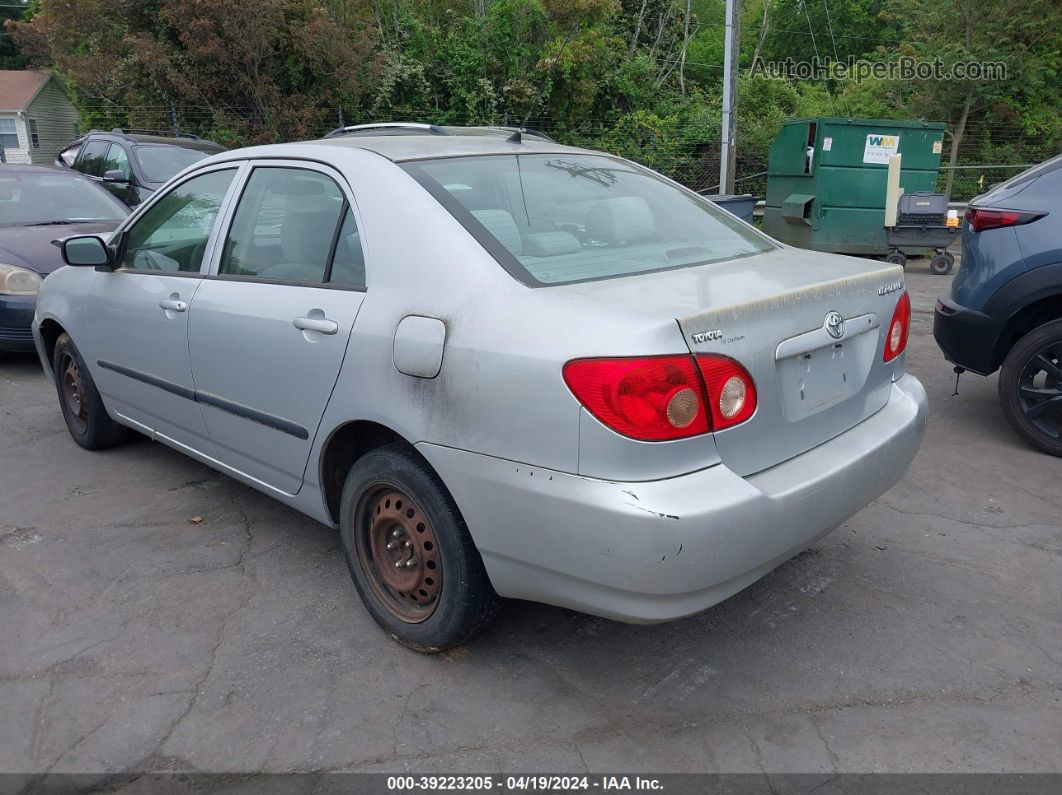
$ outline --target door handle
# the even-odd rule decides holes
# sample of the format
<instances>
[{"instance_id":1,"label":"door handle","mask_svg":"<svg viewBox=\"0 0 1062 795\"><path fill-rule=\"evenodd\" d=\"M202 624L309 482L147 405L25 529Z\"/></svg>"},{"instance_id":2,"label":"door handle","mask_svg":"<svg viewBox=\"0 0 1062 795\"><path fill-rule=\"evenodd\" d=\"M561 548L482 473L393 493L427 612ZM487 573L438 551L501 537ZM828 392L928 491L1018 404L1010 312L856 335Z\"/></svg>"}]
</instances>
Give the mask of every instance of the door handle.
<instances>
[{"instance_id":1,"label":"door handle","mask_svg":"<svg viewBox=\"0 0 1062 795\"><path fill-rule=\"evenodd\" d=\"M187 303L183 301L170 298L172 299L164 299L159 301L159 307L165 310L177 312L183 312L187 310Z\"/></svg>"},{"instance_id":2,"label":"door handle","mask_svg":"<svg viewBox=\"0 0 1062 795\"><path fill-rule=\"evenodd\" d=\"M335 335L338 331L338 323L326 318L304 317L297 317L292 321L295 328L305 331L314 331L326 335Z\"/></svg>"}]
</instances>

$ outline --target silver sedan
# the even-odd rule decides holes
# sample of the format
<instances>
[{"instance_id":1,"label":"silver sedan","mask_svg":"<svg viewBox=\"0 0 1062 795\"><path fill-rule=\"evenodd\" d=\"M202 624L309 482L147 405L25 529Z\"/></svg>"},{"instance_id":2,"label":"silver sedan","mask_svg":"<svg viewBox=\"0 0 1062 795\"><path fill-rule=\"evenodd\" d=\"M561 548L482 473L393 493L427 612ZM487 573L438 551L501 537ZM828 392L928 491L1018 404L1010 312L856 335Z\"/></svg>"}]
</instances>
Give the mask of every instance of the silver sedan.
<instances>
[{"instance_id":1,"label":"silver sedan","mask_svg":"<svg viewBox=\"0 0 1062 795\"><path fill-rule=\"evenodd\" d=\"M369 612L388 633L415 649L431 652L463 641L494 616L499 596L540 601L625 621L654 622L690 615L729 597L833 529L903 477L920 444L927 412L925 391L903 365L911 313L900 267L786 248L684 188L630 161L524 134L455 135L435 128L413 135L337 135L327 140L250 148L218 154L179 174L108 237L80 236L63 241L64 267L44 281L37 304L34 337L74 441L90 450L115 445L133 428L338 529L352 578Z\"/></svg>"}]
</instances>

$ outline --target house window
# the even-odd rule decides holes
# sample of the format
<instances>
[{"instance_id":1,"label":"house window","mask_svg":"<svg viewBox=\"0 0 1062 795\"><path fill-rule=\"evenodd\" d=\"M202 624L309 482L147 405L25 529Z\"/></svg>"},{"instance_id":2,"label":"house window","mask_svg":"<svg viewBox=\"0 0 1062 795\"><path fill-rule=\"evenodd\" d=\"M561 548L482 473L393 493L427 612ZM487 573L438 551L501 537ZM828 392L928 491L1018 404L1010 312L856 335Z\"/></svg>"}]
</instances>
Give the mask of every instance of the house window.
<instances>
[{"instance_id":1,"label":"house window","mask_svg":"<svg viewBox=\"0 0 1062 795\"><path fill-rule=\"evenodd\" d=\"M40 148L40 140L39 138L36 120L31 119L27 121L28 125L29 134L33 148Z\"/></svg>"},{"instance_id":2,"label":"house window","mask_svg":"<svg viewBox=\"0 0 1062 795\"><path fill-rule=\"evenodd\" d=\"M0 144L6 149L18 149L20 146L15 119L9 118L0 118Z\"/></svg>"}]
</instances>

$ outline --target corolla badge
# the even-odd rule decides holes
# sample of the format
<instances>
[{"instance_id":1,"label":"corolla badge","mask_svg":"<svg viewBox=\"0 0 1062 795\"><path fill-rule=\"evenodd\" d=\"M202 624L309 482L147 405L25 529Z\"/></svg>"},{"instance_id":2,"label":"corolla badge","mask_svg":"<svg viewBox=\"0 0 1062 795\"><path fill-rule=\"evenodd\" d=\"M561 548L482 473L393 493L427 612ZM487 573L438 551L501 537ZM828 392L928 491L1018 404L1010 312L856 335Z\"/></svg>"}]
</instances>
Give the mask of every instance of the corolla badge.
<instances>
[{"instance_id":1,"label":"corolla badge","mask_svg":"<svg viewBox=\"0 0 1062 795\"><path fill-rule=\"evenodd\" d=\"M831 311L826 316L824 325L829 335L835 339L839 339L844 336L845 326L845 321L842 315L835 311Z\"/></svg>"}]
</instances>

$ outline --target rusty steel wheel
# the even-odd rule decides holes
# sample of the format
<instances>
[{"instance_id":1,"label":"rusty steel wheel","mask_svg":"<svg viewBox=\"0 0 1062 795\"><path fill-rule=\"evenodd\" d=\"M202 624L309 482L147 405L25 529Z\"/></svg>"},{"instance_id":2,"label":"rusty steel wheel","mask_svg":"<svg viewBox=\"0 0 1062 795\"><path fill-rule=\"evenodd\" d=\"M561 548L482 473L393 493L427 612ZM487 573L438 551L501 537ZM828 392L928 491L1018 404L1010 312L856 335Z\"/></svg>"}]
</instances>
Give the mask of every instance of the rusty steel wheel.
<instances>
[{"instance_id":1,"label":"rusty steel wheel","mask_svg":"<svg viewBox=\"0 0 1062 795\"><path fill-rule=\"evenodd\" d=\"M78 364L69 353L64 353L60 359L59 376L61 380L61 394L67 415L79 433L83 434L87 431L88 423L88 407L84 384Z\"/></svg>"},{"instance_id":2,"label":"rusty steel wheel","mask_svg":"<svg viewBox=\"0 0 1062 795\"><path fill-rule=\"evenodd\" d=\"M81 447L92 450L103 449L122 442L127 437L127 430L110 418L84 361L68 334L62 332L56 340L52 360L54 379L61 410L72 439Z\"/></svg>"},{"instance_id":3,"label":"rusty steel wheel","mask_svg":"<svg viewBox=\"0 0 1062 795\"><path fill-rule=\"evenodd\" d=\"M355 537L358 558L371 588L382 604L393 616L406 623L421 623L431 616L438 605L443 576L438 539L430 519L416 502L402 490L390 484L381 484L378 489L366 491L356 509L357 526Z\"/></svg>"},{"instance_id":4,"label":"rusty steel wheel","mask_svg":"<svg viewBox=\"0 0 1062 795\"><path fill-rule=\"evenodd\" d=\"M340 537L348 570L368 613L376 623L399 642L419 652L431 653L462 643L486 625L497 612L499 601L484 568L483 561L456 504L438 474L411 445L398 441L377 447L358 458L346 475L339 510Z\"/></svg>"}]
</instances>

